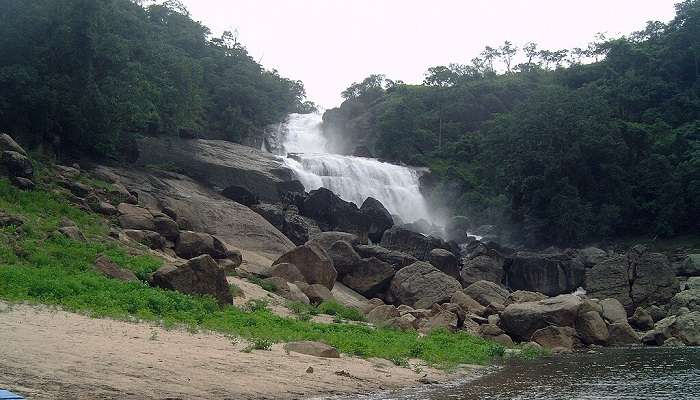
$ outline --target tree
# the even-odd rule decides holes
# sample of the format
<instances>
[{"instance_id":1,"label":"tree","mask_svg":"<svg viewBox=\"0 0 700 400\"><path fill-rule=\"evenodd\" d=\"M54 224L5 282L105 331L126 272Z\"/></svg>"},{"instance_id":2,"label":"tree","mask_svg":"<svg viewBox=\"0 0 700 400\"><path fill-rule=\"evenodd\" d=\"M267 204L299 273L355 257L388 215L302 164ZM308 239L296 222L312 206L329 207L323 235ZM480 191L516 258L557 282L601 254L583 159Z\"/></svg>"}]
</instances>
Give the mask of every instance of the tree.
<instances>
[{"instance_id":1,"label":"tree","mask_svg":"<svg viewBox=\"0 0 700 400\"><path fill-rule=\"evenodd\" d=\"M500 55L501 59L506 66L506 71L509 75L511 72L511 64L514 56L517 54L518 48L508 41L505 41L503 45L498 49L498 54Z\"/></svg>"}]
</instances>

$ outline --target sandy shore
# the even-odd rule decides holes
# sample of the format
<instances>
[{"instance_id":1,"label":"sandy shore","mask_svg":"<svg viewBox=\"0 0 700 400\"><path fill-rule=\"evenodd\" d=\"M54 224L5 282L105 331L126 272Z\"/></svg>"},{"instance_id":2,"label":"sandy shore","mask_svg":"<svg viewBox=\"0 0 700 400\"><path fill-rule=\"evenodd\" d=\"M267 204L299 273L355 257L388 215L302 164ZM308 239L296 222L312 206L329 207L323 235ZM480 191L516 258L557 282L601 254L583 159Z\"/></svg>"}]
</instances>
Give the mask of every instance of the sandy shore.
<instances>
[{"instance_id":1,"label":"sandy shore","mask_svg":"<svg viewBox=\"0 0 700 400\"><path fill-rule=\"evenodd\" d=\"M360 393L416 385L418 379L427 374L430 378L443 381L454 377L424 366L419 374L411 369L397 367L385 360L365 360L344 356L339 359L324 359L294 353L286 354L281 345L274 345L272 351L241 352L248 345L244 341L209 333L192 334L180 329L166 330L149 324L90 318L82 315L25 305L10 305L0 302L0 386L34 399L301 399L328 395ZM313 367L313 373L306 372L309 367Z\"/></svg>"}]
</instances>

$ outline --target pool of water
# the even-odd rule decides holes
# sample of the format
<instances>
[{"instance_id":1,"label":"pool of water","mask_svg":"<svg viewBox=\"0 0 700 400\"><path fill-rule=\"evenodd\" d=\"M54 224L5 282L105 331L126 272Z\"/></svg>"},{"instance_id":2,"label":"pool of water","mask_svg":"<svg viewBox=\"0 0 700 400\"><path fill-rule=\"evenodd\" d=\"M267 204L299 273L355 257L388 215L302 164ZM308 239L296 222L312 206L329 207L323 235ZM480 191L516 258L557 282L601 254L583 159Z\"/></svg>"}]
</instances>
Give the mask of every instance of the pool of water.
<instances>
[{"instance_id":1,"label":"pool of water","mask_svg":"<svg viewBox=\"0 0 700 400\"><path fill-rule=\"evenodd\" d=\"M480 399L505 400L660 400L668 399L681 400L700 400L700 348L609 348L589 352L557 356L533 361L514 361L500 369L488 372L479 378L460 384L454 384L443 387L427 387L400 392L353 397L356 399L387 400L472 400Z\"/></svg>"}]
</instances>

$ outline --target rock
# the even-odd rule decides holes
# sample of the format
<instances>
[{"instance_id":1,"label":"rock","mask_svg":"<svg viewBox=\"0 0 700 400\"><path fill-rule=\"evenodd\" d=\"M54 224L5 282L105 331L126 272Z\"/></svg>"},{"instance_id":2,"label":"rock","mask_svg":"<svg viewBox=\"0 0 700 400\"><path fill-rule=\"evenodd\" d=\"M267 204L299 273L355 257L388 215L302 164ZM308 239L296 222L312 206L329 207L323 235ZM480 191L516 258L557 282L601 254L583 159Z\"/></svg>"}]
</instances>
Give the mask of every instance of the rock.
<instances>
[{"instance_id":1,"label":"rock","mask_svg":"<svg viewBox=\"0 0 700 400\"><path fill-rule=\"evenodd\" d=\"M654 322L660 321L661 320L667 317L667 310L659 306L655 305L651 305L646 308L646 310L652 318Z\"/></svg>"},{"instance_id":2,"label":"rock","mask_svg":"<svg viewBox=\"0 0 700 400\"><path fill-rule=\"evenodd\" d=\"M287 296L285 298L293 302L299 302L305 304L311 304L310 299L303 292L296 283L291 283L287 282L288 292L284 292Z\"/></svg>"},{"instance_id":3,"label":"rock","mask_svg":"<svg viewBox=\"0 0 700 400\"><path fill-rule=\"evenodd\" d=\"M492 282L482 280L474 283L464 289L464 293L470 296L484 306L487 306L493 304L497 304L504 305L508 296L508 291L497 284Z\"/></svg>"},{"instance_id":4,"label":"rock","mask_svg":"<svg viewBox=\"0 0 700 400\"><path fill-rule=\"evenodd\" d=\"M386 249L380 246L368 245L356 245L355 249L362 258L369 258L373 257L390 264L398 271L399 270L418 261L416 258L408 254L398 251L394 251Z\"/></svg>"},{"instance_id":5,"label":"rock","mask_svg":"<svg viewBox=\"0 0 700 400\"><path fill-rule=\"evenodd\" d=\"M29 191L34 190L35 186L34 182L31 180L26 178L20 177L12 177L11 180L11 184L21 190Z\"/></svg>"},{"instance_id":6,"label":"rock","mask_svg":"<svg viewBox=\"0 0 700 400\"><path fill-rule=\"evenodd\" d=\"M398 271L391 282L390 288L390 292L399 303L408 305L417 308L426 308L430 307L434 304L448 301L455 292L461 289L461 286L457 280L443 273L429 263L423 262L417 262Z\"/></svg>"},{"instance_id":7,"label":"rock","mask_svg":"<svg viewBox=\"0 0 700 400\"><path fill-rule=\"evenodd\" d=\"M369 222L368 233L369 238L375 243L380 242L385 231L391 228L394 224L393 218L381 202L369 196L363 203L360 210L365 216Z\"/></svg>"},{"instance_id":8,"label":"rock","mask_svg":"<svg viewBox=\"0 0 700 400\"><path fill-rule=\"evenodd\" d=\"M689 290L699 290L700 288L700 277L691 277L687 280L686 285L686 289Z\"/></svg>"},{"instance_id":9,"label":"rock","mask_svg":"<svg viewBox=\"0 0 700 400\"><path fill-rule=\"evenodd\" d=\"M614 298L621 302L625 309L631 312L635 307L667 303L679 289L678 282L666 256L656 253L650 253L638 246L630 250L626 255L610 258L594 266L586 271L585 289L590 297L599 298Z\"/></svg>"},{"instance_id":10,"label":"rock","mask_svg":"<svg viewBox=\"0 0 700 400\"><path fill-rule=\"evenodd\" d=\"M602 307L600 303L600 300L596 299L583 299L581 306L579 309L579 315L588 312L593 311L601 315L602 315L603 311Z\"/></svg>"},{"instance_id":11,"label":"rock","mask_svg":"<svg viewBox=\"0 0 700 400\"><path fill-rule=\"evenodd\" d=\"M15 151L3 151L0 156L0 163L2 163L9 173L9 176L14 177L32 179L33 177L33 166L30 159L26 156Z\"/></svg>"},{"instance_id":12,"label":"rock","mask_svg":"<svg viewBox=\"0 0 700 400\"><path fill-rule=\"evenodd\" d=\"M298 353L316 357L329 358L340 358L340 354L337 349L320 342L305 341L301 342L294 342L286 343L283 347L285 351Z\"/></svg>"},{"instance_id":13,"label":"rock","mask_svg":"<svg viewBox=\"0 0 700 400\"><path fill-rule=\"evenodd\" d=\"M111 204L103 201L98 201L95 205L91 207L94 211L100 214L107 216L113 216L118 214L118 212L116 208Z\"/></svg>"},{"instance_id":14,"label":"rock","mask_svg":"<svg viewBox=\"0 0 700 400\"><path fill-rule=\"evenodd\" d=\"M456 331L459 324L458 316L451 312L441 308L427 319L423 319L418 322L418 331L422 333L426 334L435 329L446 329L450 331Z\"/></svg>"},{"instance_id":15,"label":"rock","mask_svg":"<svg viewBox=\"0 0 700 400\"><path fill-rule=\"evenodd\" d=\"M180 257L186 259L190 259L205 254L213 256L218 253L214 247L214 239L211 235L204 233L188 231L181 231L175 244L175 253ZM223 257L215 257L218 258L225 258Z\"/></svg>"},{"instance_id":16,"label":"rock","mask_svg":"<svg viewBox=\"0 0 700 400\"><path fill-rule=\"evenodd\" d=\"M690 289L678 293L671 299L670 306L670 313L674 314L678 314L682 308L686 308L691 311L700 311L700 289Z\"/></svg>"},{"instance_id":17,"label":"rock","mask_svg":"<svg viewBox=\"0 0 700 400\"><path fill-rule=\"evenodd\" d=\"M509 294L504 305L508 305L516 303L536 302L547 298L549 297L541 293L521 290L517 290Z\"/></svg>"},{"instance_id":18,"label":"rock","mask_svg":"<svg viewBox=\"0 0 700 400\"><path fill-rule=\"evenodd\" d=\"M501 335L490 337L489 339L505 347L513 347L514 343L511 337L506 334L501 334Z\"/></svg>"},{"instance_id":19,"label":"rock","mask_svg":"<svg viewBox=\"0 0 700 400\"><path fill-rule=\"evenodd\" d=\"M445 228L445 233L448 240L453 240L459 243L465 243L467 238L467 232L471 226L471 222L469 218L465 216L452 216L447 222Z\"/></svg>"},{"instance_id":20,"label":"rock","mask_svg":"<svg viewBox=\"0 0 700 400\"><path fill-rule=\"evenodd\" d=\"M517 290L525 290L537 292L550 296L573 292L579 287L583 286L585 278L585 268L583 263L576 253L560 253L550 254L519 252L513 255L505 267L507 287Z\"/></svg>"},{"instance_id":21,"label":"rock","mask_svg":"<svg viewBox=\"0 0 700 400\"><path fill-rule=\"evenodd\" d=\"M627 322L627 314L623 306L619 301L615 299L610 298L600 301L600 303L602 310L601 314L604 319L610 323L621 322Z\"/></svg>"},{"instance_id":22,"label":"rock","mask_svg":"<svg viewBox=\"0 0 700 400\"><path fill-rule=\"evenodd\" d=\"M639 306L635 311L633 315L628 320L631 326L639 330L646 331L651 330L654 326L654 321L651 315L643 308Z\"/></svg>"},{"instance_id":23,"label":"rock","mask_svg":"<svg viewBox=\"0 0 700 400\"><path fill-rule=\"evenodd\" d=\"M485 311L485 307L475 300L470 296L466 294L462 291L456 291L450 299L450 302L458 305L464 310L469 313L472 313L479 316L483 316Z\"/></svg>"},{"instance_id":24,"label":"rock","mask_svg":"<svg viewBox=\"0 0 700 400\"><path fill-rule=\"evenodd\" d=\"M609 345L615 346L626 345L633 345L640 344L641 340L637 333L633 329L626 320L622 322L617 322L610 324L608 328L609 334Z\"/></svg>"},{"instance_id":25,"label":"rock","mask_svg":"<svg viewBox=\"0 0 700 400\"><path fill-rule=\"evenodd\" d=\"M216 260L218 267L223 270L226 275L229 275L235 273L237 268L240 266L240 263L235 262L234 260L226 259L218 259L220 260Z\"/></svg>"},{"instance_id":26,"label":"rock","mask_svg":"<svg viewBox=\"0 0 700 400\"><path fill-rule=\"evenodd\" d=\"M693 311L677 317L677 318L670 328L672 336L682 341L685 345L694 346L700 346L700 311Z\"/></svg>"},{"instance_id":27,"label":"rock","mask_svg":"<svg viewBox=\"0 0 700 400\"><path fill-rule=\"evenodd\" d=\"M677 274L681 276L687 276L691 277L696 276L700 276L700 254L689 254L685 259L680 265Z\"/></svg>"},{"instance_id":28,"label":"rock","mask_svg":"<svg viewBox=\"0 0 700 400\"><path fill-rule=\"evenodd\" d=\"M343 276L353 271L360 264L361 258L349 243L344 241L337 241L332 244L328 251L327 251L339 276Z\"/></svg>"},{"instance_id":29,"label":"rock","mask_svg":"<svg viewBox=\"0 0 700 400\"><path fill-rule=\"evenodd\" d=\"M430 253L430 263L434 266L439 270L448 275L453 277L458 280L460 279L460 273L459 262L457 258L454 254L447 250L443 249L433 249Z\"/></svg>"},{"instance_id":30,"label":"rock","mask_svg":"<svg viewBox=\"0 0 700 400\"><path fill-rule=\"evenodd\" d=\"M225 197L230 199L238 203L249 207L260 202L256 195L244 187L238 186L230 186L223 190L221 194Z\"/></svg>"},{"instance_id":31,"label":"rock","mask_svg":"<svg viewBox=\"0 0 700 400\"><path fill-rule=\"evenodd\" d=\"M252 205L251 209L263 217L269 222L283 233L296 245L302 245L322 232L314 220L299 215L298 210L295 206L286 206L278 204L272 204L262 203L260 204Z\"/></svg>"},{"instance_id":32,"label":"rock","mask_svg":"<svg viewBox=\"0 0 700 400\"><path fill-rule=\"evenodd\" d=\"M408 314L402 314L400 318L395 318L391 326L397 329L406 331L409 330L415 330L418 324L418 320L411 314L407 313Z\"/></svg>"},{"instance_id":33,"label":"rock","mask_svg":"<svg viewBox=\"0 0 700 400\"><path fill-rule=\"evenodd\" d=\"M426 261L430 261L430 252L436 248L442 248L450 251L449 246L443 241L437 238L418 233L399 227L395 226L385 232L381 241L381 246L388 249L400 251L411 255L420 260Z\"/></svg>"},{"instance_id":34,"label":"rock","mask_svg":"<svg viewBox=\"0 0 700 400\"><path fill-rule=\"evenodd\" d=\"M368 218L355 204L343 200L328 189L322 188L310 192L308 198L305 199L301 210L301 215L314 219L321 228L322 231L339 231L352 233L357 235L365 243L367 238L370 222Z\"/></svg>"},{"instance_id":35,"label":"rock","mask_svg":"<svg viewBox=\"0 0 700 400\"><path fill-rule=\"evenodd\" d=\"M487 255L480 255L464 261L464 265L460 272L460 277L463 285L468 286L478 281L483 280L499 283L503 281L505 273L503 269L503 260L500 258L494 257Z\"/></svg>"},{"instance_id":36,"label":"rock","mask_svg":"<svg viewBox=\"0 0 700 400\"><path fill-rule=\"evenodd\" d=\"M330 258L328 256L325 250L318 246L311 244L307 244L298 247L286 253L273 262L272 266L283 263L289 263L294 264L305 278L305 281L311 284L321 284L325 286L329 289L332 289L337 277L337 273Z\"/></svg>"},{"instance_id":37,"label":"rock","mask_svg":"<svg viewBox=\"0 0 700 400\"><path fill-rule=\"evenodd\" d=\"M62 235L72 240L77 241L85 241L86 239L80 229L75 226L67 226L63 227L60 227L58 230Z\"/></svg>"},{"instance_id":38,"label":"rock","mask_svg":"<svg viewBox=\"0 0 700 400\"><path fill-rule=\"evenodd\" d=\"M184 140L172 136L164 137L147 137L138 140L139 157L137 161L137 165L176 165L186 175L199 182L204 182L211 186L226 188L236 186L244 188L263 200L276 201L280 200L277 184L281 182L293 180L293 172L284 166L282 162L273 155L253 148L222 140Z\"/></svg>"},{"instance_id":39,"label":"rock","mask_svg":"<svg viewBox=\"0 0 700 400\"><path fill-rule=\"evenodd\" d=\"M331 292L335 301L344 306L349 308L353 308L362 311L368 308L369 302L366 298L339 282L336 282Z\"/></svg>"},{"instance_id":40,"label":"rock","mask_svg":"<svg viewBox=\"0 0 700 400\"><path fill-rule=\"evenodd\" d=\"M546 348L552 349L555 352L571 352L577 342L576 331L570 327L548 326L534 332L532 335L532 341Z\"/></svg>"},{"instance_id":41,"label":"rock","mask_svg":"<svg viewBox=\"0 0 700 400\"><path fill-rule=\"evenodd\" d=\"M307 285L302 282L294 282L304 294L308 297L311 304L316 305L323 303L325 301L333 300L333 296L330 290L326 286L319 284L313 284Z\"/></svg>"},{"instance_id":42,"label":"rock","mask_svg":"<svg viewBox=\"0 0 700 400\"><path fill-rule=\"evenodd\" d=\"M594 247L587 247L579 251L585 267L590 268L604 261L608 258L608 254L604 250Z\"/></svg>"},{"instance_id":43,"label":"rock","mask_svg":"<svg viewBox=\"0 0 700 400\"><path fill-rule=\"evenodd\" d=\"M383 300L378 298L373 298L367 301L367 304L360 310L365 314L367 314L377 307L385 304Z\"/></svg>"},{"instance_id":44,"label":"rock","mask_svg":"<svg viewBox=\"0 0 700 400\"><path fill-rule=\"evenodd\" d=\"M535 331L551 325L563 327L574 327L578 314L578 310L581 305L581 300L577 296L571 295L562 295L536 302L514 304L507 306L501 315L501 325L504 330L515 339L522 341L528 341Z\"/></svg>"},{"instance_id":45,"label":"rock","mask_svg":"<svg viewBox=\"0 0 700 400\"><path fill-rule=\"evenodd\" d=\"M231 304L233 300L225 274L217 265L213 258L208 255L201 255L188 261L180 266L165 266L153 273L149 281L151 285L165 289L173 290L188 294L212 295L220 304Z\"/></svg>"},{"instance_id":46,"label":"rock","mask_svg":"<svg viewBox=\"0 0 700 400\"><path fill-rule=\"evenodd\" d=\"M0 228L5 228L11 226L18 227L22 226L25 222L23 218L18 216L5 213L1 208L0 211Z\"/></svg>"},{"instance_id":47,"label":"rock","mask_svg":"<svg viewBox=\"0 0 700 400\"><path fill-rule=\"evenodd\" d=\"M370 311L367 315L367 320L371 323L378 327L384 327L388 326L392 324L394 319L398 318L401 316L397 308L392 305L379 305Z\"/></svg>"},{"instance_id":48,"label":"rock","mask_svg":"<svg viewBox=\"0 0 700 400\"><path fill-rule=\"evenodd\" d=\"M278 277L283 279L289 282L296 282L298 281L305 282L305 278L294 264L288 263L281 263L272 266L269 270L268 275L271 277Z\"/></svg>"},{"instance_id":49,"label":"rock","mask_svg":"<svg viewBox=\"0 0 700 400\"><path fill-rule=\"evenodd\" d=\"M117 207L119 214L119 222L121 227L125 229L155 231L155 227L152 214L146 209L142 207L125 203L120 203Z\"/></svg>"},{"instance_id":50,"label":"rock","mask_svg":"<svg viewBox=\"0 0 700 400\"><path fill-rule=\"evenodd\" d=\"M165 214L161 214L153 218L154 230L160 234L168 240L176 241L179 235L180 231L177 222Z\"/></svg>"},{"instance_id":51,"label":"rock","mask_svg":"<svg viewBox=\"0 0 700 400\"><path fill-rule=\"evenodd\" d=\"M0 152L10 151L18 153L25 156L28 156L27 152L18 144L15 142L11 136L5 133L0 133Z\"/></svg>"},{"instance_id":52,"label":"rock","mask_svg":"<svg viewBox=\"0 0 700 400\"><path fill-rule=\"evenodd\" d=\"M85 198L89 196L92 190L93 189L89 186L78 181L74 181L69 183L68 188L74 195L81 198Z\"/></svg>"},{"instance_id":53,"label":"rock","mask_svg":"<svg viewBox=\"0 0 700 400\"><path fill-rule=\"evenodd\" d=\"M56 165L55 164L54 169L58 175L67 179L69 179L73 180L79 177L81 173L80 169L79 169L72 167L60 165Z\"/></svg>"},{"instance_id":54,"label":"rock","mask_svg":"<svg viewBox=\"0 0 700 400\"><path fill-rule=\"evenodd\" d=\"M307 244L313 244L319 246L327 252L335 242L340 241L344 241L348 243L354 247L361 244L360 238L356 235L351 233L343 232L330 231L328 232L323 232L311 239Z\"/></svg>"},{"instance_id":55,"label":"rock","mask_svg":"<svg viewBox=\"0 0 700 400\"><path fill-rule=\"evenodd\" d=\"M350 272L346 273L342 280L345 285L366 297L371 297L382 292L387 289L395 273L394 268L390 265L382 261L375 258L361 259L359 263Z\"/></svg>"},{"instance_id":56,"label":"rock","mask_svg":"<svg viewBox=\"0 0 700 400\"><path fill-rule=\"evenodd\" d=\"M134 241L144 245L152 249L156 250L161 249L165 246L165 239L161 235L154 231L134 230L128 229L124 230L124 234L130 239Z\"/></svg>"},{"instance_id":57,"label":"rock","mask_svg":"<svg viewBox=\"0 0 700 400\"><path fill-rule=\"evenodd\" d=\"M135 274L131 271L120 267L104 255L99 255L95 261L94 266L95 270L107 277L114 279L120 280L126 282L137 282L138 280Z\"/></svg>"},{"instance_id":58,"label":"rock","mask_svg":"<svg viewBox=\"0 0 700 400\"><path fill-rule=\"evenodd\" d=\"M594 311L587 311L589 312L580 313L576 322L576 329L581 339L584 343L589 345L593 344L598 345L603 345L607 343L609 336L608 328L605 322L599 313Z\"/></svg>"}]
</instances>

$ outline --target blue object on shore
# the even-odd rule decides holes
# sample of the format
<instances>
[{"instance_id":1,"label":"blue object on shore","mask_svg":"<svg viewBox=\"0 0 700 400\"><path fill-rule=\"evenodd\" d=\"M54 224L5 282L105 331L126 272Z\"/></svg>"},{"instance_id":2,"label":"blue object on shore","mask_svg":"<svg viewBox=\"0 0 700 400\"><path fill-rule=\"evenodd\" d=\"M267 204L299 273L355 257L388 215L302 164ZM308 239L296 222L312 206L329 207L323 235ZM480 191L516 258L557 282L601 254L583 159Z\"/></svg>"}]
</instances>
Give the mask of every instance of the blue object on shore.
<instances>
[{"instance_id":1,"label":"blue object on shore","mask_svg":"<svg viewBox=\"0 0 700 400\"><path fill-rule=\"evenodd\" d=\"M25 398L21 396L8 391L3 389L0 389L0 400L25 400Z\"/></svg>"}]
</instances>

